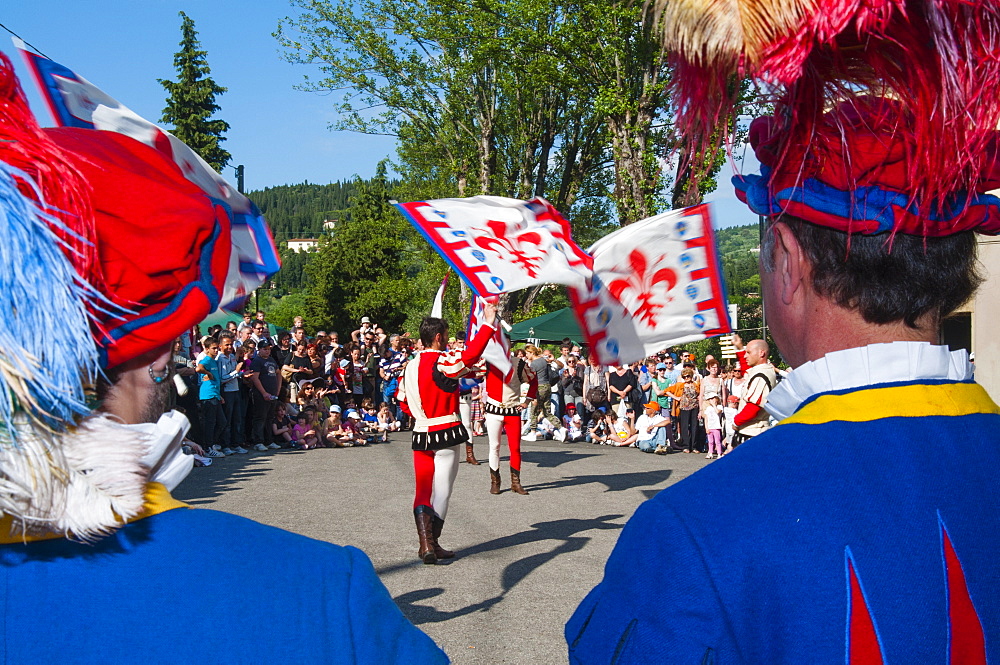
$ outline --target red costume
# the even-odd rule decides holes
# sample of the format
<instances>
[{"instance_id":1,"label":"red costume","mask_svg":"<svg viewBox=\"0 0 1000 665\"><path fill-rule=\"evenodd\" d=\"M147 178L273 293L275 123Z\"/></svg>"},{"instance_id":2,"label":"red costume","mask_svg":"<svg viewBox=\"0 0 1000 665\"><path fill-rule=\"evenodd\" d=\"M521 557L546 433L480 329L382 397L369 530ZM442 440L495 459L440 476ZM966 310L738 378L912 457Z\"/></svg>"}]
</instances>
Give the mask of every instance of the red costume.
<instances>
[{"instance_id":1,"label":"red costume","mask_svg":"<svg viewBox=\"0 0 1000 665\"><path fill-rule=\"evenodd\" d=\"M424 350L405 367L397 396L401 408L415 419L412 442L416 483L414 512L421 541L421 557L425 563L435 563L437 558L450 558L454 554L439 547L437 543L447 512L448 504L457 472L458 452L460 444L470 441L469 435L459 416L458 379L471 371L480 358L494 331L492 327L484 325L463 351ZM425 551L424 543L426 526L431 527L433 551Z\"/></svg>"},{"instance_id":2,"label":"red costume","mask_svg":"<svg viewBox=\"0 0 1000 665\"><path fill-rule=\"evenodd\" d=\"M488 366L483 403L490 448L489 459L491 478L491 494L500 494L499 453L501 429L506 430L508 446L510 453L511 481L512 491L521 494L528 494L520 485L520 441L521 423L520 412L528 400L537 398L537 379L527 362L519 358L512 358L512 366L505 376L493 365ZM522 400L521 387L524 383L529 386L526 394Z\"/></svg>"}]
</instances>

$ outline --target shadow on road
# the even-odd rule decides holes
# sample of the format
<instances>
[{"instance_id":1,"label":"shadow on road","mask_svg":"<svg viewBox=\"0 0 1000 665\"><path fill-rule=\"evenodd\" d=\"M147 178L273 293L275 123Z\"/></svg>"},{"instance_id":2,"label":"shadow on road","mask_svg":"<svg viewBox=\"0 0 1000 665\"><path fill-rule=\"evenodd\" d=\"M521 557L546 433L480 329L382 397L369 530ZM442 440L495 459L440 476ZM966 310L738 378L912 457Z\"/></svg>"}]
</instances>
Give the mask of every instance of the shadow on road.
<instances>
[{"instance_id":1,"label":"shadow on road","mask_svg":"<svg viewBox=\"0 0 1000 665\"><path fill-rule=\"evenodd\" d=\"M565 519L533 524L531 530L494 539L462 550L459 554L461 558L547 540L560 541L551 551L526 556L506 566L501 575L502 590L500 594L452 611L441 611L434 607L420 603L444 593L444 589L438 587L418 590L402 594L394 599L407 618L415 624L442 622L476 612L489 609L498 603L518 584L534 571L560 555L580 550L591 539L577 534L594 529L621 529L623 525L611 522L624 516L619 514L611 514L592 519ZM400 569L423 565L409 563L378 569L378 574L383 575Z\"/></svg>"},{"instance_id":2,"label":"shadow on road","mask_svg":"<svg viewBox=\"0 0 1000 665\"><path fill-rule=\"evenodd\" d=\"M554 468L566 463L598 456L597 454L591 453L581 453L570 450L546 451L522 451L522 460L535 464L539 467L544 468Z\"/></svg>"},{"instance_id":3,"label":"shadow on road","mask_svg":"<svg viewBox=\"0 0 1000 665\"><path fill-rule=\"evenodd\" d=\"M266 474L271 470L270 455L233 455L215 461L211 467L194 470L171 494L177 499L193 505L208 504L225 492L240 490L248 479ZM297 454L291 451L283 454Z\"/></svg>"},{"instance_id":4,"label":"shadow on road","mask_svg":"<svg viewBox=\"0 0 1000 665\"><path fill-rule=\"evenodd\" d=\"M542 491L595 483L603 484L608 488L604 491L621 491L664 483L673 472L669 469L659 469L650 471L613 474L600 474L573 476L551 481L525 486L532 491ZM651 491L655 494L659 489L646 491Z\"/></svg>"}]
</instances>

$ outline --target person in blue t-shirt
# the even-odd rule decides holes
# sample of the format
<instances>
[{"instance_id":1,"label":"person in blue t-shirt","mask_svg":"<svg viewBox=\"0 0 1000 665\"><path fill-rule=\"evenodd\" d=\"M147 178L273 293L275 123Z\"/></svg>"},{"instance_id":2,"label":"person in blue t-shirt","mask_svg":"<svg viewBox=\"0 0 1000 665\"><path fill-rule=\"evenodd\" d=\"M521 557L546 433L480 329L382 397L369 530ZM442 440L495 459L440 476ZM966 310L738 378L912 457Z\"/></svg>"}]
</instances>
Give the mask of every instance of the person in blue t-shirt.
<instances>
[{"instance_id":1,"label":"person in blue t-shirt","mask_svg":"<svg viewBox=\"0 0 1000 665\"><path fill-rule=\"evenodd\" d=\"M201 413L203 446L207 451L211 451L217 443L219 437L226 426L226 418L223 410L221 388L221 379L217 357L219 353L219 343L214 337L206 336L200 341L204 352L198 357L196 369L199 375L199 404Z\"/></svg>"}]
</instances>

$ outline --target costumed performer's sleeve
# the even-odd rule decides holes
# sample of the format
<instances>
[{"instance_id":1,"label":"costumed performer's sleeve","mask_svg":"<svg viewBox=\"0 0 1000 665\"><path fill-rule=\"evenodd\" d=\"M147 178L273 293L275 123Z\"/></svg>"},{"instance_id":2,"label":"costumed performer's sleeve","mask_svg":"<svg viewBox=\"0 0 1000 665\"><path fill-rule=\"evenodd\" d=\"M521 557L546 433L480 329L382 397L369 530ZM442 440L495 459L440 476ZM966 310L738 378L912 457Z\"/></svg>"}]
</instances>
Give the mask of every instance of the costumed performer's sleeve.
<instances>
[{"instance_id":1,"label":"costumed performer's sleeve","mask_svg":"<svg viewBox=\"0 0 1000 665\"><path fill-rule=\"evenodd\" d=\"M565 634L571 664L650 663L669 663L683 665L732 661L721 657L721 653L735 654L731 632L727 629L728 617L721 604L706 568L703 552L672 508L662 501L649 501L642 505L629 521L607 563L604 578L584 599L566 625Z\"/></svg>"},{"instance_id":2,"label":"costumed performer's sleeve","mask_svg":"<svg viewBox=\"0 0 1000 665\"><path fill-rule=\"evenodd\" d=\"M484 324L480 328L476 335L465 346L461 355L462 362L467 367L471 367L477 363L481 358L490 340L494 335L496 328L490 325Z\"/></svg>"},{"instance_id":3,"label":"costumed performer's sleeve","mask_svg":"<svg viewBox=\"0 0 1000 665\"><path fill-rule=\"evenodd\" d=\"M762 408L756 404L748 402L743 409L738 412L734 417L733 424L736 428L740 428L756 418Z\"/></svg>"},{"instance_id":4,"label":"costumed performer's sleeve","mask_svg":"<svg viewBox=\"0 0 1000 665\"><path fill-rule=\"evenodd\" d=\"M436 645L432 639L407 620L393 601L388 591L378 578L368 557L358 549L349 546L344 548L350 555L350 580L348 594L348 614L356 663L449 664L448 656Z\"/></svg>"},{"instance_id":5,"label":"costumed performer's sleeve","mask_svg":"<svg viewBox=\"0 0 1000 665\"><path fill-rule=\"evenodd\" d=\"M525 377L529 386L526 397L533 400L538 398L538 381L536 372L528 366L525 371Z\"/></svg>"},{"instance_id":6,"label":"costumed performer's sleeve","mask_svg":"<svg viewBox=\"0 0 1000 665\"><path fill-rule=\"evenodd\" d=\"M492 327L484 325L469 344L464 348L462 352L452 351L441 353L437 362L437 370L449 378L460 378L473 371L476 364L480 359L495 331Z\"/></svg>"},{"instance_id":7,"label":"costumed performer's sleeve","mask_svg":"<svg viewBox=\"0 0 1000 665\"><path fill-rule=\"evenodd\" d=\"M752 404L759 407L763 406L770 391L766 380L763 375L756 375L747 386L748 391L745 394L745 399L748 405Z\"/></svg>"},{"instance_id":8,"label":"costumed performer's sleeve","mask_svg":"<svg viewBox=\"0 0 1000 665\"><path fill-rule=\"evenodd\" d=\"M746 349L742 349L735 352L738 360L741 372L746 373L750 368L746 361L745 357Z\"/></svg>"}]
</instances>

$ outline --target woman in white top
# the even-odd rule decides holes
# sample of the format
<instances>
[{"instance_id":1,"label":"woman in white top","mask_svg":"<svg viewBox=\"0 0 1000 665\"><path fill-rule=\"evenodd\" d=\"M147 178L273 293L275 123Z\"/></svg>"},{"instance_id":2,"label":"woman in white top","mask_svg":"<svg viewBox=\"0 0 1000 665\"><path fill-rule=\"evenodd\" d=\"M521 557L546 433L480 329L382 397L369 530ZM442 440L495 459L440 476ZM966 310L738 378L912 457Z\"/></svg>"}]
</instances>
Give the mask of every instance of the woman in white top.
<instances>
[{"instance_id":1,"label":"woman in white top","mask_svg":"<svg viewBox=\"0 0 1000 665\"><path fill-rule=\"evenodd\" d=\"M609 432L606 444L618 447L625 447L633 445L638 436L632 421L628 416L618 417L614 410L610 410L607 414L607 418L609 426Z\"/></svg>"}]
</instances>

